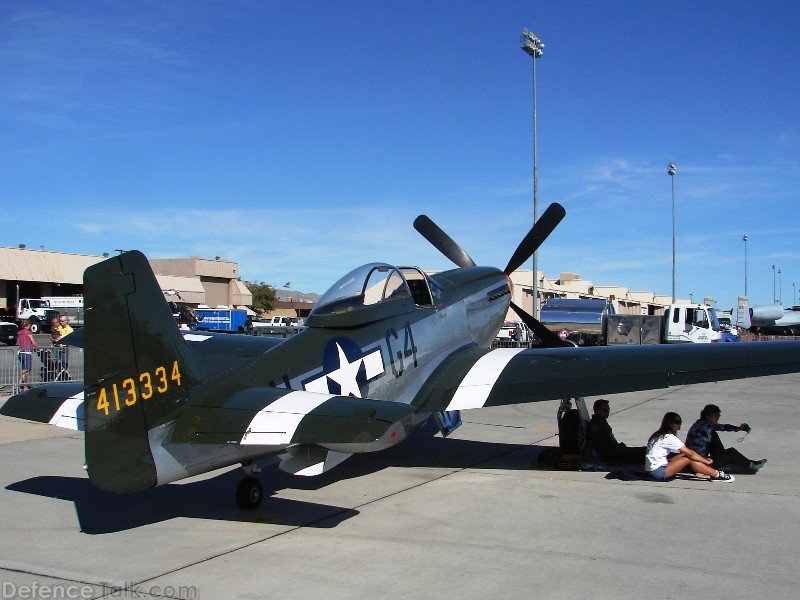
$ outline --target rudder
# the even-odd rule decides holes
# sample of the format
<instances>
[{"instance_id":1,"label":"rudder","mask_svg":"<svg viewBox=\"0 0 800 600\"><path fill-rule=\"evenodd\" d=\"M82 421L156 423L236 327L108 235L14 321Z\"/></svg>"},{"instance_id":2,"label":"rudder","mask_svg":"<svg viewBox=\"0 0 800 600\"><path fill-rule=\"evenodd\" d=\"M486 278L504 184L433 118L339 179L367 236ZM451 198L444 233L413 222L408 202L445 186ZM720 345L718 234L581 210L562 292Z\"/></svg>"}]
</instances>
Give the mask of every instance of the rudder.
<instances>
[{"instance_id":1,"label":"rudder","mask_svg":"<svg viewBox=\"0 0 800 600\"><path fill-rule=\"evenodd\" d=\"M149 430L172 419L186 402L189 390L193 385L188 347L179 330L146 257L138 251L131 251L89 267L84 273L85 331L84 335L86 436L85 441L87 469L92 482L104 491L129 492L149 488L157 485L157 473L148 435Z\"/></svg>"}]
</instances>

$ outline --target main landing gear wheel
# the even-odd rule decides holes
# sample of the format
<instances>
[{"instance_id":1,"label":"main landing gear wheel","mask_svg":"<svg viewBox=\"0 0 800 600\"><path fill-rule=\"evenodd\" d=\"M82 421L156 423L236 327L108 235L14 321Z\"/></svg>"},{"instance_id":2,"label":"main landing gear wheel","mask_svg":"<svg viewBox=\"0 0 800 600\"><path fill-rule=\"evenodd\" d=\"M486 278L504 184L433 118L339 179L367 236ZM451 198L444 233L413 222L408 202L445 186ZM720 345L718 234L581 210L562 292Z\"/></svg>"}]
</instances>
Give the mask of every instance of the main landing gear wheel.
<instances>
[{"instance_id":1,"label":"main landing gear wheel","mask_svg":"<svg viewBox=\"0 0 800 600\"><path fill-rule=\"evenodd\" d=\"M263 496L263 487L259 480L254 477L248 476L241 480L237 487L236 494L236 500L239 507L245 510L251 510L257 508L261 503Z\"/></svg>"}]
</instances>

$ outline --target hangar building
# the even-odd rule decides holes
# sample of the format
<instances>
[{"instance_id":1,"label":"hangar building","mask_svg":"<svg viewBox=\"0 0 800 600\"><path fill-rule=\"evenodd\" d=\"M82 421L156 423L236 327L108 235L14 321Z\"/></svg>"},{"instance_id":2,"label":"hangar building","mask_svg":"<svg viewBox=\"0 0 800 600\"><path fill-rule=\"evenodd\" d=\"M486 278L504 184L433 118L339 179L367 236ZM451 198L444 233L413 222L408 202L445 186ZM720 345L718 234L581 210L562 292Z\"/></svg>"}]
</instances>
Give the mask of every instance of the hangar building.
<instances>
[{"instance_id":1,"label":"hangar building","mask_svg":"<svg viewBox=\"0 0 800 600\"><path fill-rule=\"evenodd\" d=\"M108 255L99 256L75 254L29 249L23 246L16 248L0 247L0 307L6 307L13 310L19 298L37 298L47 296L68 296L81 294L83 287L83 273L86 268L108 258ZM178 259L154 259L150 261L166 299L192 306L205 305L215 307L221 305L236 307L252 304L252 294L238 278L238 264L218 258L212 260L195 257Z\"/></svg>"}]
</instances>

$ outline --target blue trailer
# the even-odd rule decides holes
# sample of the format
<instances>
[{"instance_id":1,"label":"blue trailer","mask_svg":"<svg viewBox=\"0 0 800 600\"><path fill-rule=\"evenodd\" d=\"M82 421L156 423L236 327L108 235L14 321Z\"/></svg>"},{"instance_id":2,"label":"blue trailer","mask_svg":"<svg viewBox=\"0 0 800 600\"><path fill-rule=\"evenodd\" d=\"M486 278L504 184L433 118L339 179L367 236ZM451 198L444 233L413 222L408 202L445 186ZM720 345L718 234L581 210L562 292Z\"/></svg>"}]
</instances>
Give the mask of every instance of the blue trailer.
<instances>
[{"instance_id":1,"label":"blue trailer","mask_svg":"<svg viewBox=\"0 0 800 600\"><path fill-rule=\"evenodd\" d=\"M195 308L194 312L197 322L191 329L198 331L211 331L236 333L245 331L245 325L247 318L247 313L245 309L207 308Z\"/></svg>"}]
</instances>

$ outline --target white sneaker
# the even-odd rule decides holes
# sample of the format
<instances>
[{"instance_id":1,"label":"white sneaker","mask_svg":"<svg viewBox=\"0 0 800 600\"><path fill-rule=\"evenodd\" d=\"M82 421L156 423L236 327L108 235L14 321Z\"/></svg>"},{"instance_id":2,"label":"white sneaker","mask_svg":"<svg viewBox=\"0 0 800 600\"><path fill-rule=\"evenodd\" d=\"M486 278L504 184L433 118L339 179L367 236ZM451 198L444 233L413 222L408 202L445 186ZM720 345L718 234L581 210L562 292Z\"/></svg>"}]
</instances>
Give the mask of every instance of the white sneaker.
<instances>
[{"instance_id":1,"label":"white sneaker","mask_svg":"<svg viewBox=\"0 0 800 600\"><path fill-rule=\"evenodd\" d=\"M716 476L712 476L709 481L720 482L726 482L730 483L736 480L734 477L725 473L722 471L718 471Z\"/></svg>"}]
</instances>

